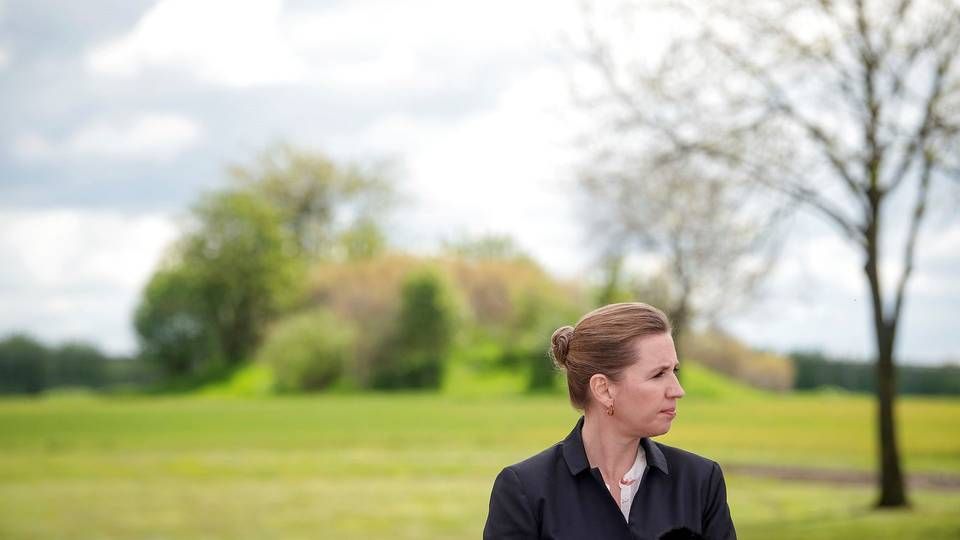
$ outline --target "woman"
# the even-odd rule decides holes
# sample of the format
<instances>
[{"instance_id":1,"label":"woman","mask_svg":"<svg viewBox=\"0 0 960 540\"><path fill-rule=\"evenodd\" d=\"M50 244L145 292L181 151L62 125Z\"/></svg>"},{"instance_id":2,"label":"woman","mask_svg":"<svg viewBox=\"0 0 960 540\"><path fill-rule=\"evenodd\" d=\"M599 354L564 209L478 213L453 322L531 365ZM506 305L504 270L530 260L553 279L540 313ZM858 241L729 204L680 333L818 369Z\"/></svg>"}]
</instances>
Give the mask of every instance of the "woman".
<instances>
[{"instance_id":1,"label":"woman","mask_svg":"<svg viewBox=\"0 0 960 540\"><path fill-rule=\"evenodd\" d=\"M669 321L661 311L643 303L623 303L604 306L585 315L575 327L563 326L552 335L552 358L559 368L565 369L571 404L585 413L565 440L526 460L503 469L494 482L484 539L580 539L737 538L726 500L725 480L717 463L691 453L652 441L650 437L666 434L677 413L677 401L685 394L677 378L678 364Z\"/></svg>"}]
</instances>

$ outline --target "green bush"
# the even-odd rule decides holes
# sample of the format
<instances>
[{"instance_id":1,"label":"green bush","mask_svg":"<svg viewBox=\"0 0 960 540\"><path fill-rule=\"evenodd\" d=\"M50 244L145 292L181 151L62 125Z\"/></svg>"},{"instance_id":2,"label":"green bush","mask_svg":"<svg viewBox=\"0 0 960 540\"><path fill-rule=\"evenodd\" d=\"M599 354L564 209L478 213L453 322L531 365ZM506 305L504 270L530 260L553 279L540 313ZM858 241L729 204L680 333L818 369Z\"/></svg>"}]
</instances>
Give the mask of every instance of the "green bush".
<instances>
[{"instance_id":1,"label":"green bush","mask_svg":"<svg viewBox=\"0 0 960 540\"><path fill-rule=\"evenodd\" d=\"M436 273L424 270L407 278L402 288L400 308L392 335L386 339L373 360L371 382L373 387L385 389L408 388L438 388L441 381L444 361L450 350L453 339L456 318L454 304L451 300L448 289Z\"/></svg>"},{"instance_id":2,"label":"green bush","mask_svg":"<svg viewBox=\"0 0 960 540\"><path fill-rule=\"evenodd\" d=\"M357 332L352 324L338 320L327 311L315 310L290 316L279 321L271 328L266 339L256 354L256 361L272 367L277 389L283 391L309 391L322 390L335 382L343 375L346 365L352 360Z\"/></svg>"}]
</instances>

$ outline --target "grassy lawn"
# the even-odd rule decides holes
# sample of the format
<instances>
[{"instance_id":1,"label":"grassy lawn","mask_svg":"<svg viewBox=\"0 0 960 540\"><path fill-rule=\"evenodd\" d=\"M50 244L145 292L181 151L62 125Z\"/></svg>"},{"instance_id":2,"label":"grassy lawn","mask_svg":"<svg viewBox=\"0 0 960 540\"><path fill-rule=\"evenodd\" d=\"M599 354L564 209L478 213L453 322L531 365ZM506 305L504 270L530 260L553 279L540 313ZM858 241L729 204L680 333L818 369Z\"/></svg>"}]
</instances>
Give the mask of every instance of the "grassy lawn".
<instances>
[{"instance_id":1,"label":"grassy lawn","mask_svg":"<svg viewBox=\"0 0 960 540\"><path fill-rule=\"evenodd\" d=\"M0 538L367 538L385 536L404 538L477 538L483 525L491 483L498 470L563 438L578 417L562 396L480 398L434 395L339 395L335 396L244 399L182 397L160 398L69 398L0 400ZM835 395L717 395L683 399L673 432L661 439L726 463L757 463L869 469L874 463L873 406L870 398ZM875 490L728 475L729 499L741 538L960 538L960 492L924 491L911 493L912 511L878 512L868 510ZM899 412L907 471L960 473L960 400L901 399Z\"/></svg>"}]
</instances>

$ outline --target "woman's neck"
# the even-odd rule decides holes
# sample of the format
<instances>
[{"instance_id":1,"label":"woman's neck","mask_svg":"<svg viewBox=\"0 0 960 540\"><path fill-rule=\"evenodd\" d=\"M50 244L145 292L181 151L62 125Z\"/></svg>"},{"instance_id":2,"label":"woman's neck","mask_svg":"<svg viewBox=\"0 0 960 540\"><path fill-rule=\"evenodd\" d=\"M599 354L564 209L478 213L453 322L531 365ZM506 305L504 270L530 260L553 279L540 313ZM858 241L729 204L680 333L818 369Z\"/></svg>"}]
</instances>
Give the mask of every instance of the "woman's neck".
<instances>
[{"instance_id":1,"label":"woman's neck","mask_svg":"<svg viewBox=\"0 0 960 540\"><path fill-rule=\"evenodd\" d=\"M618 481L628 472L635 462L639 443L639 439L623 435L619 432L611 419L605 415L587 412L582 430L582 438L587 459L591 467L599 468L604 479L609 483L613 480Z\"/></svg>"}]
</instances>

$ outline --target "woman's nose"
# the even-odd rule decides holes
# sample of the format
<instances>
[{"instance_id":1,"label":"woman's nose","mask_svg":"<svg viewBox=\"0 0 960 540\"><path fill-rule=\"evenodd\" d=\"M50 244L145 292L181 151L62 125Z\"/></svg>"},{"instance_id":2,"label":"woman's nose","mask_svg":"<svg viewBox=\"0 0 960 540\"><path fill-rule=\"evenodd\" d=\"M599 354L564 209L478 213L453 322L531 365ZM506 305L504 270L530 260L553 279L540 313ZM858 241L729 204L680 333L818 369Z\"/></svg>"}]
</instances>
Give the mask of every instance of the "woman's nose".
<instances>
[{"instance_id":1,"label":"woman's nose","mask_svg":"<svg viewBox=\"0 0 960 540\"><path fill-rule=\"evenodd\" d=\"M669 397L676 398L680 398L684 396L685 392L680 383L678 379L675 376L675 384L671 385L668 392Z\"/></svg>"}]
</instances>

